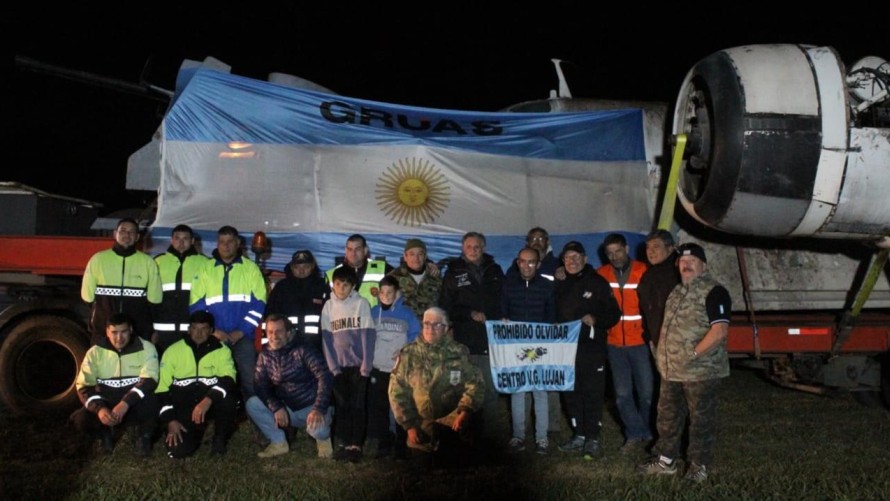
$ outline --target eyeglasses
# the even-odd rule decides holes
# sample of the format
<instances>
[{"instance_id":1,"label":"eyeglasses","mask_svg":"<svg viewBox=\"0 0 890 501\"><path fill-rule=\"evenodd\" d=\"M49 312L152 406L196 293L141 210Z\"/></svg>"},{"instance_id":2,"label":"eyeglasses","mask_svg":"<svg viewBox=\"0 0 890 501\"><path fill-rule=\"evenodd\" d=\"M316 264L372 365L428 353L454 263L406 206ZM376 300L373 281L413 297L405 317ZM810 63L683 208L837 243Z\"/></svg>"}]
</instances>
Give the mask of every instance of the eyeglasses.
<instances>
[{"instance_id":1,"label":"eyeglasses","mask_svg":"<svg viewBox=\"0 0 890 501\"><path fill-rule=\"evenodd\" d=\"M423 328L438 329L444 328L447 327L447 324L440 322L423 322L422 325Z\"/></svg>"},{"instance_id":2,"label":"eyeglasses","mask_svg":"<svg viewBox=\"0 0 890 501\"><path fill-rule=\"evenodd\" d=\"M541 236L537 236L535 237L529 237L528 236L527 241L532 242L540 242L547 241L548 237Z\"/></svg>"}]
</instances>

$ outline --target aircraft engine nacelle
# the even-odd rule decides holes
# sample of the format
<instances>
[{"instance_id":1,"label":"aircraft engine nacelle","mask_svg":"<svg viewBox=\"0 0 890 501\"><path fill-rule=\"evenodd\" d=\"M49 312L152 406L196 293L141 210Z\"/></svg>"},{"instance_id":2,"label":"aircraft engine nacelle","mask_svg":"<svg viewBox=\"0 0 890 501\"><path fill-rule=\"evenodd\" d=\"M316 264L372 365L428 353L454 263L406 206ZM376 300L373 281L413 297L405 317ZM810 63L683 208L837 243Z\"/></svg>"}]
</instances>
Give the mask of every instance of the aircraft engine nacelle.
<instances>
[{"instance_id":1,"label":"aircraft engine nacelle","mask_svg":"<svg viewBox=\"0 0 890 501\"><path fill-rule=\"evenodd\" d=\"M872 56L859 61L848 73L833 48L789 44L744 46L717 52L697 63L686 76L676 105L673 134L687 134L688 144L678 190L681 203L691 215L706 225L731 233L777 237L810 236L830 238L870 238L890 235L890 111L885 107L890 77L890 63Z\"/></svg>"}]
</instances>

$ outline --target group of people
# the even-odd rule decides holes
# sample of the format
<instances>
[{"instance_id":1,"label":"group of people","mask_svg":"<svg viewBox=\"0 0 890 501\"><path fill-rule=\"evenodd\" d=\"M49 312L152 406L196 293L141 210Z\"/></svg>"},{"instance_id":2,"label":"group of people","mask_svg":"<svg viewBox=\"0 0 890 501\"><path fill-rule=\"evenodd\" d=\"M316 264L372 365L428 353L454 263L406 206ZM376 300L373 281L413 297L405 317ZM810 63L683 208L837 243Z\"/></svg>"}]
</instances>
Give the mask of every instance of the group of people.
<instances>
[{"instance_id":1,"label":"group of people","mask_svg":"<svg viewBox=\"0 0 890 501\"><path fill-rule=\"evenodd\" d=\"M134 249L139 235L135 221L124 219L116 226L114 247L91 258L84 276L82 297L92 305L93 344L81 368L76 387L84 405L71 418L79 428L99 436L104 448L113 448L114 427L130 419L139 424L140 452L148 455L159 419L169 456L186 457L197 449L208 418L215 421L212 452L224 455L240 404L270 444L257 455L265 459L289 452L286 429L302 426L316 440L319 456L360 462L366 438L377 441L377 456L434 455L446 450L504 443L510 453L526 449L526 393L510 394L512 436L501 437L499 397L492 380L486 320L551 323L581 320L573 389L562 393L572 437L557 449L591 459L603 453L599 438L608 368L625 437L621 453L636 454L651 450L654 458L637 468L644 474L676 474L684 426L689 421L686 479L706 480L712 459L718 382L729 373L726 342L731 304L728 291L707 274L705 250L693 243L675 248L671 233L659 229L646 237L647 264L633 259L624 235L607 235L601 250L609 262L594 270L580 241L568 241L556 257L545 229L533 227L506 273L485 250L485 236L475 231L463 235L461 257L451 259L441 270L428 259L426 244L417 238L407 240L398 268L370 257L370 248L361 234L348 237L342 263L322 273L310 250L297 250L269 294L261 270L242 255L238 231L228 225L219 229L212 258L197 253L193 231L184 224L173 229L169 250L153 259ZM552 401L547 391L533 391L535 452L547 455ZM658 392L656 434L651 427L656 387ZM652 360L661 377L657 383Z\"/></svg>"}]
</instances>

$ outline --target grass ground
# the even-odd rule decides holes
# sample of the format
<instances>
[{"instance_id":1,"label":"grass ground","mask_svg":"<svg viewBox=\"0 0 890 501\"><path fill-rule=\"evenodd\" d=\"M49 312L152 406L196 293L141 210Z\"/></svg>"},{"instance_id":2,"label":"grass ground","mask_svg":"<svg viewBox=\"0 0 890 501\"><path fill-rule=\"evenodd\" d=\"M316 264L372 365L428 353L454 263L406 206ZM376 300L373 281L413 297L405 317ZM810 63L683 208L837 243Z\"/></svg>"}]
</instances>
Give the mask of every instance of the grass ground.
<instances>
[{"instance_id":1,"label":"grass ground","mask_svg":"<svg viewBox=\"0 0 890 501\"><path fill-rule=\"evenodd\" d=\"M622 443L621 432L611 412L606 412L602 437L606 452L604 459L588 461L554 451L548 456L537 456L531 449L521 454L485 460L476 468L418 473L401 462L366 460L359 464L342 464L315 458L314 444L301 433L291 454L270 460L257 460L254 454L260 450L250 427L242 423L224 458L212 458L205 446L191 459L176 461L166 458L159 443L149 460L136 459L134 443L125 435L111 455L95 454L92 444L74 435L65 424L66 415L28 419L0 416L0 498L5 499L293 499L352 500L417 499L579 499L887 499L890 495L890 414L886 410L863 407L848 397L830 398L780 389L764 381L754 372L737 369L721 388L720 424L712 476L705 485L689 486L678 477L644 478L633 473L639 458L622 457L616 450ZM551 442L560 442L568 433L551 437Z\"/></svg>"}]
</instances>

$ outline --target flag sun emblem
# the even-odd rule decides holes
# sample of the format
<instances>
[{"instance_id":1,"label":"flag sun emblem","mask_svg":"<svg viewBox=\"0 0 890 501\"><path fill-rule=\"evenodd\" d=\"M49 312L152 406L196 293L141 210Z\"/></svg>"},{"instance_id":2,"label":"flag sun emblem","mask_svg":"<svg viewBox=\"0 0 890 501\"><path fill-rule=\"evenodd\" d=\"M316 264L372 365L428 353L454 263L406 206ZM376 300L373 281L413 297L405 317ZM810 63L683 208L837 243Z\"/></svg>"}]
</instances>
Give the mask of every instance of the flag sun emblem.
<instances>
[{"instance_id":1,"label":"flag sun emblem","mask_svg":"<svg viewBox=\"0 0 890 501\"><path fill-rule=\"evenodd\" d=\"M445 177L433 163L426 160L411 157L401 159L389 166L379 179L375 190L378 207L394 222L407 226L418 226L435 221L449 205L450 187Z\"/></svg>"}]
</instances>

